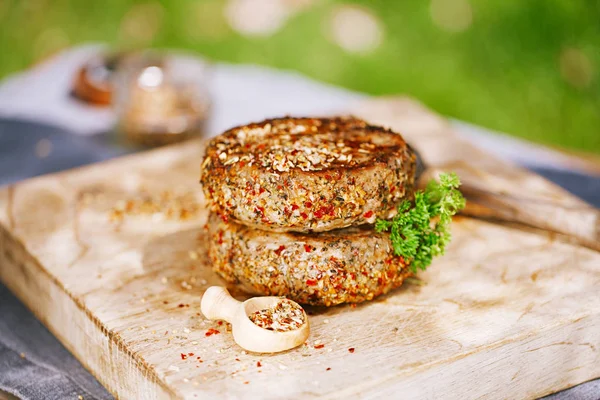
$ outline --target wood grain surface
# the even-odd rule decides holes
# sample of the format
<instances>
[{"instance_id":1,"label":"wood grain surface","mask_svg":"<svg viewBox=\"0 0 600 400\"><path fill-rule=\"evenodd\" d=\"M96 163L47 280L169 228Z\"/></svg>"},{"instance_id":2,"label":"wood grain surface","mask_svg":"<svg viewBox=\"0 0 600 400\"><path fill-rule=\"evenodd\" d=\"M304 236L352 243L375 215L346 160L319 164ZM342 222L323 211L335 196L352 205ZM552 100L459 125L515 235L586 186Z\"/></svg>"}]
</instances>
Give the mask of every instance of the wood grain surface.
<instances>
[{"instance_id":1,"label":"wood grain surface","mask_svg":"<svg viewBox=\"0 0 600 400\"><path fill-rule=\"evenodd\" d=\"M416 280L385 296L356 307L310 308L311 337L303 347L277 355L247 354L235 345L226 326L204 319L200 312L201 293L209 286L222 283L212 271L206 258L205 207L197 182L203 144L195 141L62 173L25 181L0 190L0 278L108 389L120 399L219 398L335 398L502 399L535 398L600 376L600 253L596 252L598 223L597 210L537 176L494 158L457 139L443 120L406 98L369 101L351 112L400 130L422 154L432 171L451 169L459 173L467 186L495 195L495 203L485 198L473 202L471 215L503 222L495 223L459 216L453 226L454 239L447 253ZM148 198L161 200L158 215L132 215ZM166 192L198 207L185 213L174 212ZM113 209L129 209L121 220ZM206 336L211 328L220 332Z\"/></svg>"}]
</instances>

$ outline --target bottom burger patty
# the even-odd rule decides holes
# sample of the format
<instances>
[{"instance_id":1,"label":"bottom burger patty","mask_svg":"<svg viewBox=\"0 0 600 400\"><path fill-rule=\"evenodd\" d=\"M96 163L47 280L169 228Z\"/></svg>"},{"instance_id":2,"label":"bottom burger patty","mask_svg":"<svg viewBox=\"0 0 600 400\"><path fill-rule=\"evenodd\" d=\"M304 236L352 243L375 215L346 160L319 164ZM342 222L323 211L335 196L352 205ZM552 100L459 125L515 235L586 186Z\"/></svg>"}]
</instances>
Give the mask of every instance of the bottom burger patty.
<instances>
[{"instance_id":1,"label":"bottom burger patty","mask_svg":"<svg viewBox=\"0 0 600 400\"><path fill-rule=\"evenodd\" d=\"M303 304L332 306L343 303L356 303L371 299L401 285L404 279L412 274L401 257L394 256L389 234L375 232L371 226L353 227L318 233L279 233L260 230L231 222L226 222L213 212L209 217L208 228L210 237L209 254L214 270L228 282L240 284L244 290L255 294L284 296Z\"/></svg>"}]
</instances>

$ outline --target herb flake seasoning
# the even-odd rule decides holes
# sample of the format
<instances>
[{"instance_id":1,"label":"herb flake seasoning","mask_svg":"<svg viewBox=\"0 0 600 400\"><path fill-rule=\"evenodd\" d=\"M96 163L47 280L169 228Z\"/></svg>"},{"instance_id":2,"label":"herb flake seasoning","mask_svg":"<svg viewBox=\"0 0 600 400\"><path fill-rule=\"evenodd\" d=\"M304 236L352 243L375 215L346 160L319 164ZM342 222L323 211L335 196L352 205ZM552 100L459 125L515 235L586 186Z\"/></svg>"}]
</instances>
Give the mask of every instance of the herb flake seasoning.
<instances>
[{"instance_id":1,"label":"herb flake seasoning","mask_svg":"<svg viewBox=\"0 0 600 400\"><path fill-rule=\"evenodd\" d=\"M300 328L305 322L305 316L303 310L295 303L287 299L281 299L275 306L259 310L249 315L250 320L256 325L264 329L280 332L292 331Z\"/></svg>"}]
</instances>

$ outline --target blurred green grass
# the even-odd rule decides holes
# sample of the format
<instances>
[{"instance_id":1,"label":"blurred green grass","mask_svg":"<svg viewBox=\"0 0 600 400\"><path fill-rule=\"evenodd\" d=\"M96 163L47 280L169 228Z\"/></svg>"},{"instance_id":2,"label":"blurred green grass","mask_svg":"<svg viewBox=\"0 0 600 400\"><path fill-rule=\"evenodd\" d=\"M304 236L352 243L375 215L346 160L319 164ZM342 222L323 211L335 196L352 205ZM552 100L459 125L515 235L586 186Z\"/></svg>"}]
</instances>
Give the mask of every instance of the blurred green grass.
<instances>
[{"instance_id":1,"label":"blurred green grass","mask_svg":"<svg viewBox=\"0 0 600 400\"><path fill-rule=\"evenodd\" d=\"M415 97L442 114L549 145L600 154L600 0L506 0L468 1L472 10L472 24L462 32L448 32L435 24L431 16L430 1L403 0L318 1L295 15L275 34L266 38L245 37L232 30L223 16L224 0L143 1L121 0L90 1L78 0L0 0L0 77L27 67L61 48L90 41L100 41L127 48L143 46L191 49L213 59L234 62L247 62L297 70L317 79L375 95L406 93ZM342 4L355 4L368 9L382 23L384 36L380 46L369 54L360 55L348 53L328 39L324 29L332 14Z\"/></svg>"}]
</instances>

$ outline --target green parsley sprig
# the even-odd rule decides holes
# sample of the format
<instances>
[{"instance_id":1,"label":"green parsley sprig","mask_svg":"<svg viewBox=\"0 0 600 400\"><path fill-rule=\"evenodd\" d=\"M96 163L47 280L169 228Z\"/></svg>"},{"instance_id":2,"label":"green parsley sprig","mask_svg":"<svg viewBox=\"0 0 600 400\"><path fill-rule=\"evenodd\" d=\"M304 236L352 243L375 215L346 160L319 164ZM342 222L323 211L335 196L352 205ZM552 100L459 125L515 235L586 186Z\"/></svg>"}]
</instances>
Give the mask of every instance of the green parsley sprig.
<instances>
[{"instance_id":1,"label":"green parsley sprig","mask_svg":"<svg viewBox=\"0 0 600 400\"><path fill-rule=\"evenodd\" d=\"M390 237L395 254L403 257L410 266L411 270L416 273L418 269L424 270L431 264L433 257L444 254L445 248L451 239L450 224L454 215L465 207L466 201L458 188L460 184L459 177L454 173L443 174L439 175L439 182L431 180L424 191L417 191L414 196L414 202L405 199L397 208L397 214L390 220L378 219L375 223L375 231L380 232L390 232Z\"/></svg>"}]
</instances>

